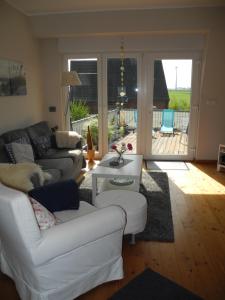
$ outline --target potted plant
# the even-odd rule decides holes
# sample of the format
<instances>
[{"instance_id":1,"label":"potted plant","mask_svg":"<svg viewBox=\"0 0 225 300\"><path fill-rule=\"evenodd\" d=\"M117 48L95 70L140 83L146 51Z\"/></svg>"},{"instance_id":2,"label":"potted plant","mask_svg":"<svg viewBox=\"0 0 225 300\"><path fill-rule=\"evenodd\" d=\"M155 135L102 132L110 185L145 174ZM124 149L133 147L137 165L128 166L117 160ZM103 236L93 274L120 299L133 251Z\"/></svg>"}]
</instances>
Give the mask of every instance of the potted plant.
<instances>
[{"instance_id":1,"label":"potted plant","mask_svg":"<svg viewBox=\"0 0 225 300\"><path fill-rule=\"evenodd\" d=\"M93 141L91 131L89 126L88 125L87 136L87 157L89 161L90 162L94 160L95 154L95 150L93 145Z\"/></svg>"}]
</instances>

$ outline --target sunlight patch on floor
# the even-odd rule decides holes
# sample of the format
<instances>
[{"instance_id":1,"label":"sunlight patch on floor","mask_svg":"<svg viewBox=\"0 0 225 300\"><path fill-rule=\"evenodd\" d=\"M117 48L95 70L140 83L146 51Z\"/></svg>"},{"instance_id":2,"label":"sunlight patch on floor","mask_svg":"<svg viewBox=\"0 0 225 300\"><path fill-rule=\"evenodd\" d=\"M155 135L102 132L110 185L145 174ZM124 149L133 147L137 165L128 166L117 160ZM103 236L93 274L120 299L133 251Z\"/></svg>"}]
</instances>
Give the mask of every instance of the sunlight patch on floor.
<instances>
[{"instance_id":1,"label":"sunlight patch on floor","mask_svg":"<svg viewBox=\"0 0 225 300\"><path fill-rule=\"evenodd\" d=\"M225 186L219 182L215 179L206 174L197 167L195 166L191 163L187 163L188 169L189 167L189 172L185 171L179 171L179 177L177 171L171 170L167 170L167 173L169 177L173 182L182 192L186 194L190 194L195 195L193 194L206 195L225 195Z\"/></svg>"}]
</instances>

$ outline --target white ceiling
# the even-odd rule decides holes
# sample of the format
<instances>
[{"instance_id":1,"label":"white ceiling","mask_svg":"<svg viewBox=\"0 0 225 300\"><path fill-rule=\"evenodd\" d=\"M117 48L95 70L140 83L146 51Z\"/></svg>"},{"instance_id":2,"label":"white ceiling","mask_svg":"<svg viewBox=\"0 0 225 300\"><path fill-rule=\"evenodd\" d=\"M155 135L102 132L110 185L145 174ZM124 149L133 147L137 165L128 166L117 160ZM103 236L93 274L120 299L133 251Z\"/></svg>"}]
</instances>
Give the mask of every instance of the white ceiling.
<instances>
[{"instance_id":1,"label":"white ceiling","mask_svg":"<svg viewBox=\"0 0 225 300\"><path fill-rule=\"evenodd\" d=\"M225 0L6 0L9 4L28 15L37 15L42 14L61 13L76 12L99 11L122 10L126 10L162 8L171 8L192 7L196 7L225 6Z\"/></svg>"}]
</instances>

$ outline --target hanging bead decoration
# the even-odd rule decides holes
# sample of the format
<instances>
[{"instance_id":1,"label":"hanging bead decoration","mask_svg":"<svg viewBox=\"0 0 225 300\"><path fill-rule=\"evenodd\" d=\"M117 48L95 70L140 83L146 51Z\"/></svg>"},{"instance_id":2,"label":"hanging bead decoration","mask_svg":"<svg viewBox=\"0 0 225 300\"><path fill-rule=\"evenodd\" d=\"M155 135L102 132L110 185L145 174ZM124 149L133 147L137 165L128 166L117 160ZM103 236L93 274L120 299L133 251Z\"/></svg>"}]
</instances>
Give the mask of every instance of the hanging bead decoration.
<instances>
[{"instance_id":1,"label":"hanging bead decoration","mask_svg":"<svg viewBox=\"0 0 225 300\"><path fill-rule=\"evenodd\" d=\"M125 70L124 63L124 42L123 40L121 41L120 52L121 64L120 69L121 85L120 93L119 93L121 97L124 97L126 94L124 86L124 74Z\"/></svg>"}]
</instances>

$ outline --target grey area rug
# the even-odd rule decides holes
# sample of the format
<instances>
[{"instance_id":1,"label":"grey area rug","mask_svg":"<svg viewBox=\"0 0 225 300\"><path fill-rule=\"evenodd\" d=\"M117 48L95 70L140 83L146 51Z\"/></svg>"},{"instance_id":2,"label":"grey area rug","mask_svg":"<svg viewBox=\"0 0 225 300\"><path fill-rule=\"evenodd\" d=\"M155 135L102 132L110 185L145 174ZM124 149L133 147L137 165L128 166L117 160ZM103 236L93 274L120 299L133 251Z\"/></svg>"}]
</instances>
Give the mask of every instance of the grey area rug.
<instances>
[{"instance_id":1,"label":"grey area rug","mask_svg":"<svg viewBox=\"0 0 225 300\"><path fill-rule=\"evenodd\" d=\"M144 231L136 236L138 239L145 240L153 241L170 242L174 242L174 235L172 214L171 207L170 197L169 184L167 173L163 172L143 172L142 177L142 183L140 187L140 192L146 197L148 205L148 217L146 226Z\"/></svg>"},{"instance_id":2,"label":"grey area rug","mask_svg":"<svg viewBox=\"0 0 225 300\"><path fill-rule=\"evenodd\" d=\"M109 300L140 300L138 299L145 300L203 300L203 299L181 286L163 276L158 273L151 270L151 269L147 269L132 280L125 286L113 295Z\"/></svg>"},{"instance_id":3,"label":"grey area rug","mask_svg":"<svg viewBox=\"0 0 225 300\"><path fill-rule=\"evenodd\" d=\"M169 242L174 242L174 233L170 199L170 195L168 177L166 173L162 172L148 172L144 171L142 175L142 183L140 187L140 192L146 197L148 205L148 214L147 223L144 231L136 235L136 238L140 240L152 241ZM88 174L83 181L80 186L80 199L91 203L92 195L91 185L92 183L90 174Z\"/></svg>"}]
</instances>

